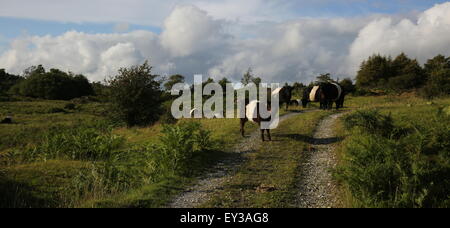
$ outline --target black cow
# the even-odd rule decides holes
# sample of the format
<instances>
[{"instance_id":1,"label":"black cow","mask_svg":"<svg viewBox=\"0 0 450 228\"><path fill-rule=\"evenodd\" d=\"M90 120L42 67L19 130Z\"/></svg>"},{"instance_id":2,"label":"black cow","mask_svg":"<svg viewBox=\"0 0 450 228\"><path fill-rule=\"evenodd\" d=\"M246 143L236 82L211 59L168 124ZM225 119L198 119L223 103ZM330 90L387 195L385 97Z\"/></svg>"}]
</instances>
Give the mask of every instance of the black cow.
<instances>
[{"instance_id":1,"label":"black cow","mask_svg":"<svg viewBox=\"0 0 450 228\"><path fill-rule=\"evenodd\" d=\"M294 87L287 85L285 86L284 86L280 92L280 105L285 104L286 106L286 111L288 111L290 105L292 100L292 92L294 88Z\"/></svg>"}]
</instances>

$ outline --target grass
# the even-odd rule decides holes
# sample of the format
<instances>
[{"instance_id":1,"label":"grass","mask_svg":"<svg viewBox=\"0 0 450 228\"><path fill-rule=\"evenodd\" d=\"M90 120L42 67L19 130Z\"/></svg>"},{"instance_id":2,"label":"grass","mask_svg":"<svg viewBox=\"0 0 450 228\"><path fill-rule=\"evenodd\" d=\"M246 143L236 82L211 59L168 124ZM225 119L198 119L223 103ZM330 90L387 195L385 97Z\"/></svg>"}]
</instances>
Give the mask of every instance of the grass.
<instances>
[{"instance_id":1,"label":"grass","mask_svg":"<svg viewBox=\"0 0 450 228\"><path fill-rule=\"evenodd\" d=\"M96 102L76 103L74 108L71 102L34 100L36 101L4 102L0 103L0 116L13 115L14 125L0 125L0 190L1 194L0 207L160 207L166 203L185 186L196 181L194 177L166 174L154 181L142 181L147 172L143 167L147 158L141 157L152 152L147 145L160 143L163 126L159 124L144 128L115 128L109 133L99 129L97 123L105 121L104 105ZM212 120L184 120L180 123L199 122L203 129L211 131L211 138L221 144L223 151L212 152L201 160L200 169L205 168L227 155L226 151L229 146L240 140L239 119L214 119ZM247 124L246 131L253 131L258 127L253 124ZM91 152L100 150L104 151L102 156L92 156ZM112 141L124 141L112 147ZM119 178L117 186L110 182ZM116 158L124 162L110 162ZM32 156L32 153L45 156Z\"/></svg>"},{"instance_id":2,"label":"grass","mask_svg":"<svg viewBox=\"0 0 450 228\"><path fill-rule=\"evenodd\" d=\"M186 187L195 184L198 179L194 176L173 175L165 174L151 181L143 181L153 176L151 167L145 167L148 156L152 157L153 150L148 145L160 143L162 125L158 124L144 128L114 128L108 135L122 139L123 143L112 149L117 151L110 154L105 150L106 157L97 158L90 156L89 150L84 151L89 156L75 157L55 155L41 159L19 159L31 148L41 148L47 137L52 132L59 136L54 139L65 141L60 136L70 138L78 127L87 127L79 135L75 135L79 140L78 146L86 144L100 146L109 140L96 141L84 136L84 132L94 131L91 135L96 135L99 129L90 127L105 120L105 105L96 102L76 103L74 110L67 105L72 102L35 100L26 102L0 102L0 117L13 114L14 124L8 125L0 125L0 207L162 207ZM298 179L298 168L304 151L308 149L308 140L319 121L331 112L321 112L307 113L285 121L274 132L274 142L264 144L254 153L246 154L246 162L221 192L202 207L292 207ZM347 99L345 111L377 108L383 115L391 114L396 125L403 128L417 127L425 129L430 126L430 121L436 110L450 106L450 99L439 99L432 102L411 96L350 97ZM212 119L210 120L183 120L182 123L192 121L200 123L203 129L212 131L210 137L221 145L219 151L212 152L202 160L202 170L206 169L225 156L229 156L230 148L241 141L238 119ZM354 133L344 129L342 124L337 124L336 129L340 136L346 139L337 146L341 165L345 165L346 143L354 137ZM349 188L343 183L343 197L348 207L363 207L356 200ZM256 124L246 124L246 133L257 130ZM107 158L112 156L123 162L111 162ZM294 112L302 108L291 107ZM104 132L100 132L100 137L106 136ZM280 114L286 113L282 107ZM59 148L46 148L53 151ZM72 147L69 142L64 145ZM116 181L118 185L110 185Z\"/></svg>"},{"instance_id":3,"label":"grass","mask_svg":"<svg viewBox=\"0 0 450 228\"><path fill-rule=\"evenodd\" d=\"M309 148L309 141L312 136L317 123L324 117L330 114L329 112L314 112L303 114L287 120L280 124L279 128L273 131L274 142L261 144L257 151L245 155L246 161L235 175L224 185L222 190L209 201L201 207L250 208L276 208L295 207L294 201L297 191L297 182L299 178L299 169L301 162L303 153Z\"/></svg>"},{"instance_id":4,"label":"grass","mask_svg":"<svg viewBox=\"0 0 450 228\"><path fill-rule=\"evenodd\" d=\"M450 99L439 99L430 101L412 96L381 96L379 97L351 97L347 103L355 112L350 113L352 125L358 126L357 119L363 116L370 118L377 116L386 116L378 119L380 121L387 117L392 119L393 127L379 127L391 124L369 124L370 126L359 127L355 130L346 130L342 121L336 127L336 131L340 137L345 138L338 146L337 153L340 159L340 168L337 173L337 177L342 183L342 196L346 207L448 207L448 201L450 194L446 189L448 185L448 179L449 165L447 140L450 123L449 118L438 116L439 110L450 106Z\"/></svg>"}]
</instances>

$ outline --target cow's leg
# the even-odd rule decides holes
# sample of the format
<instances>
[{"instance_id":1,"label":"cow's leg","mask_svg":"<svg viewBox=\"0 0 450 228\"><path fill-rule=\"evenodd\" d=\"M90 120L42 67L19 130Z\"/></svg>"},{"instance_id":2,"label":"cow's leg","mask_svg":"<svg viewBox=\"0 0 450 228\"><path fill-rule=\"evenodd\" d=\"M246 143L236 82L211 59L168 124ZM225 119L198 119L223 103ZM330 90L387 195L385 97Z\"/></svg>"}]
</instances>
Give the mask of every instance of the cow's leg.
<instances>
[{"instance_id":1,"label":"cow's leg","mask_svg":"<svg viewBox=\"0 0 450 228\"><path fill-rule=\"evenodd\" d=\"M265 142L264 131L266 131L262 129L261 132L262 143L263 142Z\"/></svg>"},{"instance_id":2,"label":"cow's leg","mask_svg":"<svg viewBox=\"0 0 450 228\"><path fill-rule=\"evenodd\" d=\"M272 141L270 130L271 129L268 129L266 130L268 135L269 141Z\"/></svg>"},{"instance_id":3,"label":"cow's leg","mask_svg":"<svg viewBox=\"0 0 450 228\"><path fill-rule=\"evenodd\" d=\"M245 137L245 127L246 119L241 119L240 122L240 130L242 137Z\"/></svg>"}]
</instances>

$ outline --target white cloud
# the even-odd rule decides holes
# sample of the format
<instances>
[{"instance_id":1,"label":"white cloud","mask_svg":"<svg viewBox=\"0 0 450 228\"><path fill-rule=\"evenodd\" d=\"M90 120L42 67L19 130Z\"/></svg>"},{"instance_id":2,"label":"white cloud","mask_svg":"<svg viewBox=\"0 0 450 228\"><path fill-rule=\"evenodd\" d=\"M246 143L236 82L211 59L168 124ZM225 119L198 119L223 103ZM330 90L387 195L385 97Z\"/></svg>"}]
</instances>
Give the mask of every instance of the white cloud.
<instances>
[{"instance_id":1,"label":"white cloud","mask_svg":"<svg viewBox=\"0 0 450 228\"><path fill-rule=\"evenodd\" d=\"M143 58L143 56L148 56L148 51L153 47L158 45L157 36L151 32L143 31L136 31L125 34L87 34L79 32L71 31L59 36L34 36L16 39L11 45L10 49L0 56L0 67L15 73L20 73L29 66L41 64L48 68L57 68L85 74L92 80L103 80L108 74L112 73L120 67L138 64Z\"/></svg>"},{"instance_id":2,"label":"white cloud","mask_svg":"<svg viewBox=\"0 0 450 228\"><path fill-rule=\"evenodd\" d=\"M373 21L363 28L350 48L350 54L348 58L349 66L352 71L356 70L362 60L375 53L386 55L397 56L400 52L404 52L414 58L416 58L422 63L438 54L450 55L450 3L445 3L436 6L420 14L416 20L405 19L397 21L389 17L384 17Z\"/></svg>"},{"instance_id":3,"label":"white cloud","mask_svg":"<svg viewBox=\"0 0 450 228\"><path fill-rule=\"evenodd\" d=\"M156 74L166 74L180 73L190 77L198 73L218 78L225 77L238 81L248 67L252 67L255 73L268 82L303 81L308 82L320 73L331 73L338 77L354 76L361 61L374 53L396 55L402 51L423 61L438 54L450 55L450 3L446 3L434 7L415 16L401 17L397 15L389 16L373 16L361 18L299 19L283 22L243 24L238 20L233 22L219 19L194 6L177 6L165 20L162 33L156 34L146 31L136 31L118 34L89 34L72 31L59 36L24 36L13 41L7 51L0 56L0 67L15 73L19 73L31 65L42 64L47 68L53 67L85 74L92 80L100 80L116 72L118 68L141 63L148 58ZM249 36L241 36L244 29Z\"/></svg>"},{"instance_id":4,"label":"white cloud","mask_svg":"<svg viewBox=\"0 0 450 228\"><path fill-rule=\"evenodd\" d=\"M181 57L186 56L206 50L210 50L223 43L226 37L222 32L222 24L220 21L214 20L203 11L193 6L180 6L175 8L169 17L165 20L163 33L161 35L161 43L163 47L170 51L171 54L175 57Z\"/></svg>"}]
</instances>

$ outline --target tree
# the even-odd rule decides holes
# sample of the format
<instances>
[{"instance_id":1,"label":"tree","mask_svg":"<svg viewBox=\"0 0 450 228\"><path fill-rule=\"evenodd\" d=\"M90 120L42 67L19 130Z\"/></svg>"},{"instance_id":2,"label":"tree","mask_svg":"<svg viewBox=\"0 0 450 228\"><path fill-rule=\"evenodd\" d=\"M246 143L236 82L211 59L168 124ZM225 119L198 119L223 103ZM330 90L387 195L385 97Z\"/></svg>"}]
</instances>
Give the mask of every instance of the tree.
<instances>
[{"instance_id":1,"label":"tree","mask_svg":"<svg viewBox=\"0 0 450 228\"><path fill-rule=\"evenodd\" d=\"M260 77L256 77L252 79L252 81L258 88L262 82L262 79Z\"/></svg>"},{"instance_id":2,"label":"tree","mask_svg":"<svg viewBox=\"0 0 450 228\"><path fill-rule=\"evenodd\" d=\"M151 72L152 68L147 61L144 64L127 68L122 68L119 70L119 74L107 81L110 86L110 92L109 97L112 107L113 118L117 118L125 123L129 126L145 126L151 124L157 121L161 112L162 99L161 98L162 92L160 89L161 81L158 81L158 75L153 75Z\"/></svg>"},{"instance_id":3,"label":"tree","mask_svg":"<svg viewBox=\"0 0 450 228\"><path fill-rule=\"evenodd\" d=\"M335 81L331 78L331 74L329 73L325 74L321 74L321 75L317 77L317 82L320 83L326 83L331 81Z\"/></svg>"},{"instance_id":4,"label":"tree","mask_svg":"<svg viewBox=\"0 0 450 228\"><path fill-rule=\"evenodd\" d=\"M417 60L413 60L403 53L396 57L392 63L392 67L391 72L393 72L393 76L388 79L388 87L393 90L400 91L418 88L422 87L425 81L425 75L423 70Z\"/></svg>"},{"instance_id":5,"label":"tree","mask_svg":"<svg viewBox=\"0 0 450 228\"><path fill-rule=\"evenodd\" d=\"M45 69L42 65L38 65L36 66L32 66L24 70L23 76L26 78L27 78L33 75L38 74L45 74Z\"/></svg>"},{"instance_id":6,"label":"tree","mask_svg":"<svg viewBox=\"0 0 450 228\"><path fill-rule=\"evenodd\" d=\"M350 93L351 93L355 92L355 88L356 89L354 84L353 83L352 79L348 78L345 78L345 79L339 82L339 83L345 92L349 94Z\"/></svg>"},{"instance_id":7,"label":"tree","mask_svg":"<svg viewBox=\"0 0 450 228\"><path fill-rule=\"evenodd\" d=\"M445 56L439 55L432 59L428 60L425 66L425 72L427 80L424 87L421 91L421 95L427 98L433 98L442 96L446 96L450 95L450 58L445 58Z\"/></svg>"},{"instance_id":8,"label":"tree","mask_svg":"<svg viewBox=\"0 0 450 228\"><path fill-rule=\"evenodd\" d=\"M39 66L28 68L24 74L25 76L25 80L23 80L12 88L11 91L19 95L36 98L52 100L68 100L79 97L93 95L94 93L93 89L87 78L82 75L75 75L71 73L67 73L57 69L51 69L48 73L40 64Z\"/></svg>"},{"instance_id":9,"label":"tree","mask_svg":"<svg viewBox=\"0 0 450 228\"><path fill-rule=\"evenodd\" d=\"M421 91L423 96L427 98L435 98L443 96L449 96L450 94L450 69L448 68L442 68L442 69L435 71L432 72L427 83Z\"/></svg>"},{"instance_id":10,"label":"tree","mask_svg":"<svg viewBox=\"0 0 450 228\"><path fill-rule=\"evenodd\" d=\"M182 83L186 82L185 81L185 77L181 75L178 74L170 76L166 83L164 85L165 90L167 91L171 91L171 90L175 84Z\"/></svg>"},{"instance_id":11,"label":"tree","mask_svg":"<svg viewBox=\"0 0 450 228\"><path fill-rule=\"evenodd\" d=\"M371 89L379 87L383 87L387 81L393 74L391 66L392 62L391 58L379 55L372 55L367 61L363 61L357 74L356 81L356 86L362 88L367 89Z\"/></svg>"},{"instance_id":12,"label":"tree","mask_svg":"<svg viewBox=\"0 0 450 228\"><path fill-rule=\"evenodd\" d=\"M226 78L225 77L223 78L217 83L220 84L223 90L225 91L226 89L226 85L232 82L230 81Z\"/></svg>"},{"instance_id":13,"label":"tree","mask_svg":"<svg viewBox=\"0 0 450 228\"><path fill-rule=\"evenodd\" d=\"M21 81L23 80L23 78L19 76L13 75L6 72L5 69L0 69L0 95L5 95L10 89L12 87L17 84Z\"/></svg>"},{"instance_id":14,"label":"tree","mask_svg":"<svg viewBox=\"0 0 450 228\"><path fill-rule=\"evenodd\" d=\"M437 71L438 71L445 68L450 68L450 57L448 58L442 55L439 55L429 60L424 64L424 68L425 72L427 75L428 77L432 72Z\"/></svg>"}]
</instances>

